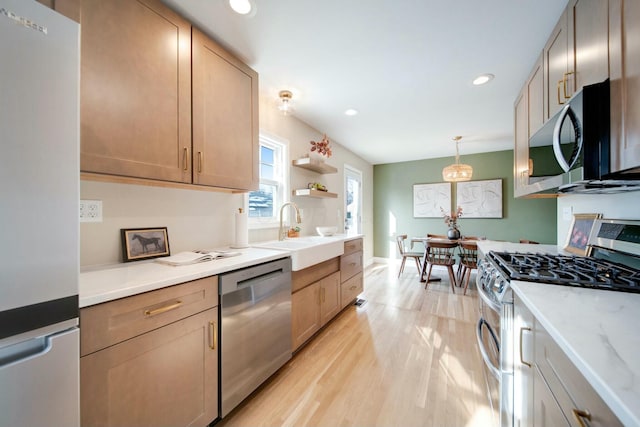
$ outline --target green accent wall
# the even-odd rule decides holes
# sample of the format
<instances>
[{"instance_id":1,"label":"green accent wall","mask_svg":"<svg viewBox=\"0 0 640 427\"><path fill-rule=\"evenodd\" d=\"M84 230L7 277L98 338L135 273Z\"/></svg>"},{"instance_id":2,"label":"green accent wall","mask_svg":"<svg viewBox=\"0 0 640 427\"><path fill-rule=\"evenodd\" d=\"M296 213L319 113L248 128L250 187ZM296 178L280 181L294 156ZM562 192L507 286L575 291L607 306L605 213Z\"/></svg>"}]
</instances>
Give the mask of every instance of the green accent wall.
<instances>
[{"instance_id":1,"label":"green accent wall","mask_svg":"<svg viewBox=\"0 0 640 427\"><path fill-rule=\"evenodd\" d=\"M410 237L415 236L424 236L428 233L445 235L448 229L442 218L413 218L413 184L434 183L442 183L442 168L453 163L454 157L440 158L379 165L374 165L374 257L392 258L397 256L395 236L399 234L406 234ZM463 214L458 223L462 235L481 236L491 239L517 242L521 239L527 239L549 244L556 244L557 198L543 198L515 199L513 181L513 150L503 151L462 156L461 162L471 165L474 169L473 180L485 180L502 178L503 182L503 218L479 219L465 218ZM452 183L452 209L456 204L456 185Z\"/></svg>"}]
</instances>

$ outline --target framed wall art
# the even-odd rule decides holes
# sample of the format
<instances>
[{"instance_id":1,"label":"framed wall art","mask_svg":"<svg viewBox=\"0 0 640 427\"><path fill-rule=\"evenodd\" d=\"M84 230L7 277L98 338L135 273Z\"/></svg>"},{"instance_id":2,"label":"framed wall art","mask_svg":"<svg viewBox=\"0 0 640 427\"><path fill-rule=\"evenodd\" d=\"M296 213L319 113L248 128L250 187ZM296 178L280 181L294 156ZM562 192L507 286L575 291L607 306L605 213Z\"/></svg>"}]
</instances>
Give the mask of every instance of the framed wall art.
<instances>
[{"instance_id":1,"label":"framed wall art","mask_svg":"<svg viewBox=\"0 0 640 427\"><path fill-rule=\"evenodd\" d=\"M462 209L464 218L503 218L502 183L502 179L489 180L461 182L456 183L457 189L456 202Z\"/></svg>"},{"instance_id":2,"label":"framed wall art","mask_svg":"<svg viewBox=\"0 0 640 427\"><path fill-rule=\"evenodd\" d=\"M416 184L413 185L413 216L416 218L421 218L442 217L442 210L447 212L451 210L451 184L447 182L448 183Z\"/></svg>"},{"instance_id":3,"label":"framed wall art","mask_svg":"<svg viewBox=\"0 0 640 427\"><path fill-rule=\"evenodd\" d=\"M128 262L146 259L161 257L170 255L168 235L167 227L157 227L154 228L121 229L122 248L123 258L123 262Z\"/></svg>"},{"instance_id":4,"label":"framed wall art","mask_svg":"<svg viewBox=\"0 0 640 427\"><path fill-rule=\"evenodd\" d=\"M574 214L571 226L570 226L566 244L564 250L577 255L588 256L591 248L587 246L590 234L596 219L602 218L602 214L594 214L588 213L586 214Z\"/></svg>"}]
</instances>

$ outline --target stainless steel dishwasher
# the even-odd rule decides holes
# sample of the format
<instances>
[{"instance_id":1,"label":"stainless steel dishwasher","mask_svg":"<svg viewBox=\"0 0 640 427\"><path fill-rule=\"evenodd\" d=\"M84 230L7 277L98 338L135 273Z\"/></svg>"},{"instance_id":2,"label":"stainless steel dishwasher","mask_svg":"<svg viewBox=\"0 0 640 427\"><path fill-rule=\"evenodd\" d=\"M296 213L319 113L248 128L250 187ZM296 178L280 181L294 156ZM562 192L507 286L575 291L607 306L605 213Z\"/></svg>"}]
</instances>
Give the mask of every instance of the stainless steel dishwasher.
<instances>
[{"instance_id":1,"label":"stainless steel dishwasher","mask_svg":"<svg viewBox=\"0 0 640 427\"><path fill-rule=\"evenodd\" d=\"M218 276L221 305L221 331L220 335L221 357L221 416L224 417L261 384L289 360L292 354L291 327L291 259L286 258L257 265Z\"/></svg>"}]
</instances>

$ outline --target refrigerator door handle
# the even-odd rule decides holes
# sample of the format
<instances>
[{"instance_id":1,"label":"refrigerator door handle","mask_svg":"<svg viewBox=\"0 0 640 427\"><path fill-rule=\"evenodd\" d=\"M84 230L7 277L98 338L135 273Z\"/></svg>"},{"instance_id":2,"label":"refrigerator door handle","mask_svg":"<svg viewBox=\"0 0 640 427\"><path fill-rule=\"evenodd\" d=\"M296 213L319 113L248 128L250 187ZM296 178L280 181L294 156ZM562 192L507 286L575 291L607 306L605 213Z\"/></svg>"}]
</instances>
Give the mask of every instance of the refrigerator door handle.
<instances>
[{"instance_id":1,"label":"refrigerator door handle","mask_svg":"<svg viewBox=\"0 0 640 427\"><path fill-rule=\"evenodd\" d=\"M12 345L0 349L0 368L2 368L13 364L18 363L30 358L36 357L47 352L51 349L51 341L50 336L44 336L31 339Z\"/></svg>"}]
</instances>

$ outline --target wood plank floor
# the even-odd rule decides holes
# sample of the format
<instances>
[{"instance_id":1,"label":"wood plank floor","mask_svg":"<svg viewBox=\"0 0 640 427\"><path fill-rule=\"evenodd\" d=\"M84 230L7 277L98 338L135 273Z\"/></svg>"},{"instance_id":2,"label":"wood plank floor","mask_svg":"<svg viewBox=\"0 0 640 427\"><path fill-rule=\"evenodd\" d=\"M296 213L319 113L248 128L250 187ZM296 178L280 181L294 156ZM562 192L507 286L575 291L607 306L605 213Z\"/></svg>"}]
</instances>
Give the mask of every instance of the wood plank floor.
<instances>
[{"instance_id":1,"label":"wood plank floor","mask_svg":"<svg viewBox=\"0 0 640 427\"><path fill-rule=\"evenodd\" d=\"M360 296L367 301L360 307L350 306L340 314L268 381L216 426L225 427L294 426L383 426L483 427L495 425L487 400L480 356L476 346L475 329L478 302L475 288L470 289L464 297L459 287L452 296L446 272L433 270L443 281L430 283L427 290L419 283L416 269L408 266L401 278L397 280L397 267L375 264L365 269L365 292Z\"/></svg>"}]
</instances>

